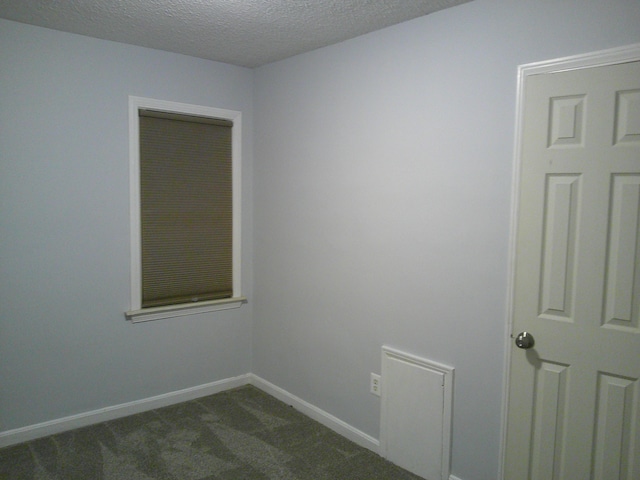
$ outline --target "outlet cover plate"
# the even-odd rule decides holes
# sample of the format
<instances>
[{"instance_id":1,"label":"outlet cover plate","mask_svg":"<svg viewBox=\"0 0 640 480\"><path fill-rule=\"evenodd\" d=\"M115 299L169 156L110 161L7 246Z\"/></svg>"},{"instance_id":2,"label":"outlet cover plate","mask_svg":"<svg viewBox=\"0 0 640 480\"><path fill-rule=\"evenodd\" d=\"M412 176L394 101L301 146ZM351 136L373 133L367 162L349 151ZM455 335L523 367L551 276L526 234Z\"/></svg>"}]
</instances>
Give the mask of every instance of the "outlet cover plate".
<instances>
[{"instance_id":1,"label":"outlet cover plate","mask_svg":"<svg viewBox=\"0 0 640 480\"><path fill-rule=\"evenodd\" d=\"M381 386L381 376L377 374L373 373L371 373L370 378L370 393L371 393L377 396L380 396Z\"/></svg>"}]
</instances>

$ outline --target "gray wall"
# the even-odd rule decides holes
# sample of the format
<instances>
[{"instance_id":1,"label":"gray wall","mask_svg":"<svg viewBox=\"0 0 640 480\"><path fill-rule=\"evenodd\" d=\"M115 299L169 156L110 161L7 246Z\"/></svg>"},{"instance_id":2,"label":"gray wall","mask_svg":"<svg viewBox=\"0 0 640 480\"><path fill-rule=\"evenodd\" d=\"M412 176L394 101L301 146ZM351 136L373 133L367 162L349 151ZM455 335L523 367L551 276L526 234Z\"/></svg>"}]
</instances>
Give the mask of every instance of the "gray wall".
<instances>
[{"instance_id":1,"label":"gray wall","mask_svg":"<svg viewBox=\"0 0 640 480\"><path fill-rule=\"evenodd\" d=\"M252 70L8 22L0 22L0 432L228 378L250 372L251 326L251 304L236 310L133 325L125 320L123 312L129 309L129 218L128 95L135 95L243 111L245 187L244 209L245 251L245 292L251 297Z\"/></svg>"},{"instance_id":2,"label":"gray wall","mask_svg":"<svg viewBox=\"0 0 640 480\"><path fill-rule=\"evenodd\" d=\"M452 474L466 480L495 479L498 471L508 271L508 255L517 65L622 45L640 41L640 3L636 1L476 1L336 45L256 69L255 220L253 372L373 436L379 436L379 399L368 393L369 372L380 372L380 346L385 344L456 367Z\"/></svg>"}]
</instances>

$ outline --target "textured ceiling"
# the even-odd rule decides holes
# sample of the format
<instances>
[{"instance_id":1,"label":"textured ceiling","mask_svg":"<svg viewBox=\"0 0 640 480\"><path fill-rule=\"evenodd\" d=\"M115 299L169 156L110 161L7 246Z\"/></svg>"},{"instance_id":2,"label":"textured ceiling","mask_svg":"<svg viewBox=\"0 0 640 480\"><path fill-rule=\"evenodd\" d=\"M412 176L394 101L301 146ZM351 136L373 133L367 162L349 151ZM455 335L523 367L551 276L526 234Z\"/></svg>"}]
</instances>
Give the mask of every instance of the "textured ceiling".
<instances>
[{"instance_id":1,"label":"textured ceiling","mask_svg":"<svg viewBox=\"0 0 640 480\"><path fill-rule=\"evenodd\" d=\"M255 67L338 42L466 2L471 0L0 0L0 18L104 39L174 52L249 67Z\"/></svg>"}]
</instances>

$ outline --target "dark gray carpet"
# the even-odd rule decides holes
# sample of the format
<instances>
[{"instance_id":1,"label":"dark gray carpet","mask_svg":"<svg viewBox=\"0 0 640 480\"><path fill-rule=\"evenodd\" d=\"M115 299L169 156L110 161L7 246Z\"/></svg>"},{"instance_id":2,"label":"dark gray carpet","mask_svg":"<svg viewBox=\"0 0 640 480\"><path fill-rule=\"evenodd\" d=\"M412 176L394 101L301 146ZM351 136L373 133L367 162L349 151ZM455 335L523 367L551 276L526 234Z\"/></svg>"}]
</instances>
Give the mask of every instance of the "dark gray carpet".
<instances>
[{"instance_id":1,"label":"dark gray carpet","mask_svg":"<svg viewBox=\"0 0 640 480\"><path fill-rule=\"evenodd\" d=\"M397 480L415 480L420 478L386 461L376 454L353 443L251 385L176 405L0 449L0 480L227 480L236 479L305 480L374 479Z\"/></svg>"}]
</instances>

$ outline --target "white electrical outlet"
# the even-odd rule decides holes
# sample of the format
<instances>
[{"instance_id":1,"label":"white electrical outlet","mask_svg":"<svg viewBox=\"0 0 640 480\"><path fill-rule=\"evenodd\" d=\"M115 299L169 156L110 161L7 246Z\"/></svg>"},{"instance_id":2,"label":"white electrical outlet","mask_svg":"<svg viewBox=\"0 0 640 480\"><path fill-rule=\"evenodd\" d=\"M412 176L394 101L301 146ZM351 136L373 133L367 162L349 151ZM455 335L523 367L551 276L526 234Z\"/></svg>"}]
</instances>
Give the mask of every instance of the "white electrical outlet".
<instances>
[{"instance_id":1,"label":"white electrical outlet","mask_svg":"<svg viewBox=\"0 0 640 480\"><path fill-rule=\"evenodd\" d=\"M381 379L380 375L373 373L371 373L370 380L370 393L374 394L375 395L380 396L381 380Z\"/></svg>"}]
</instances>

